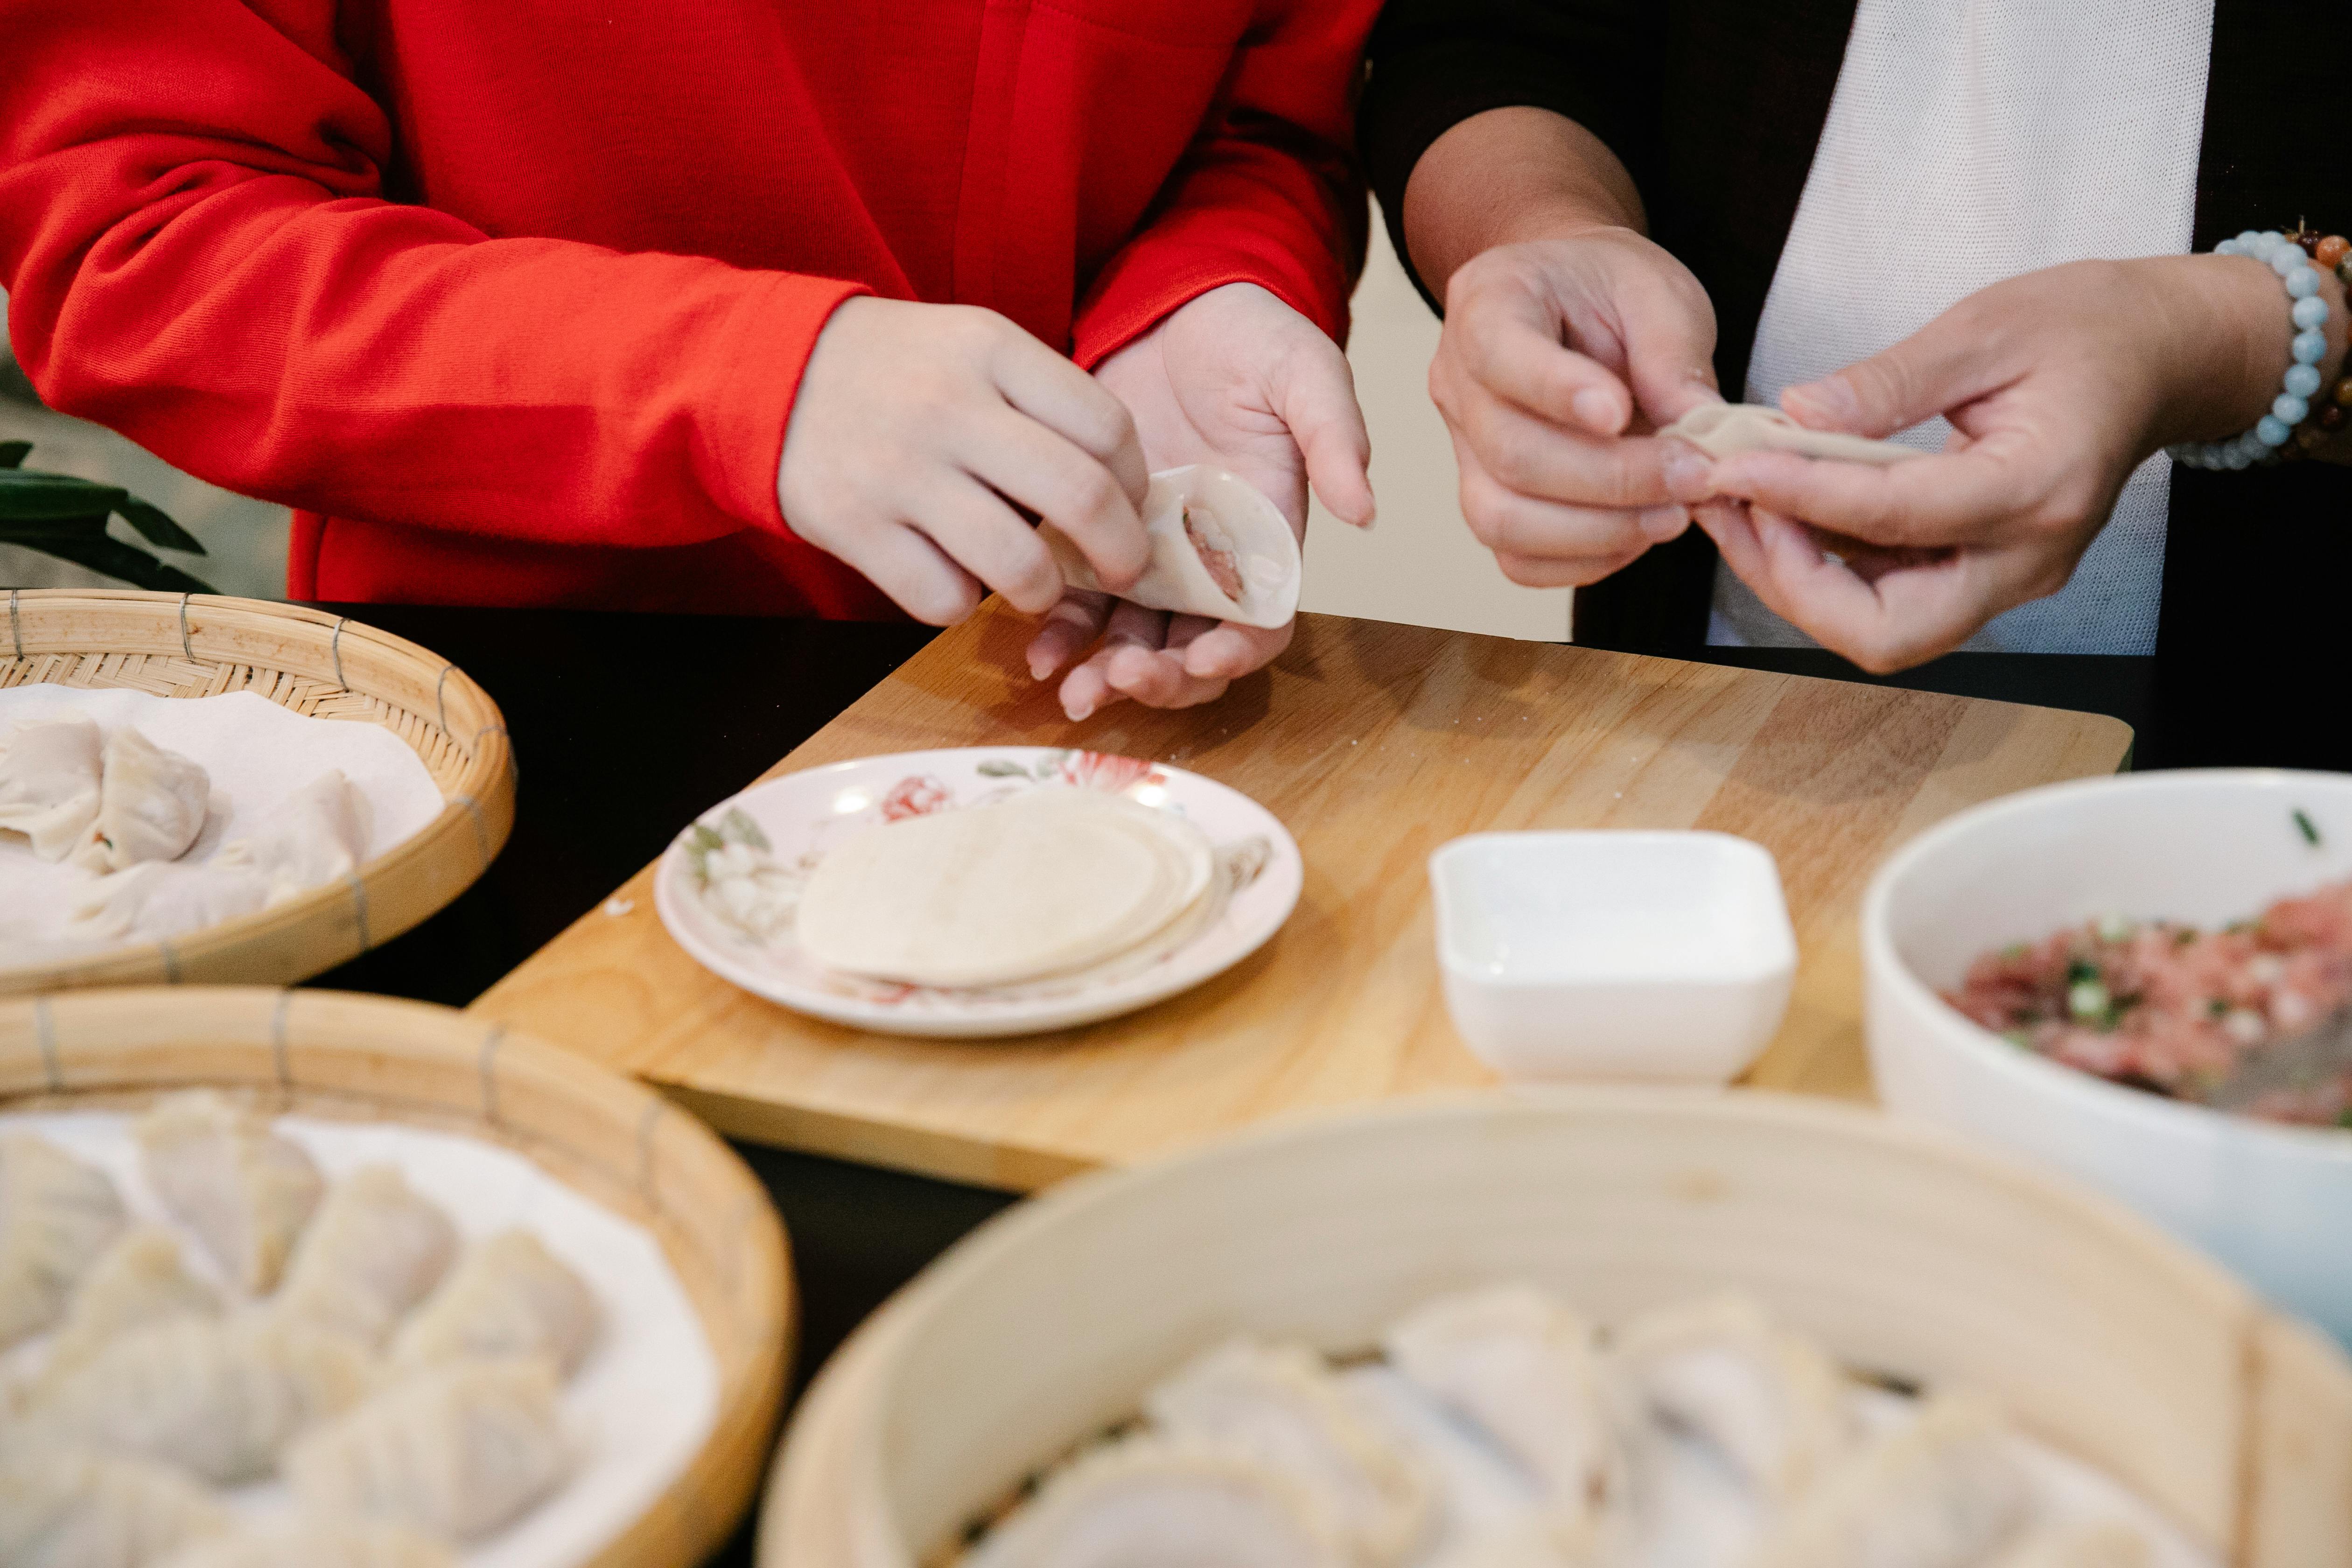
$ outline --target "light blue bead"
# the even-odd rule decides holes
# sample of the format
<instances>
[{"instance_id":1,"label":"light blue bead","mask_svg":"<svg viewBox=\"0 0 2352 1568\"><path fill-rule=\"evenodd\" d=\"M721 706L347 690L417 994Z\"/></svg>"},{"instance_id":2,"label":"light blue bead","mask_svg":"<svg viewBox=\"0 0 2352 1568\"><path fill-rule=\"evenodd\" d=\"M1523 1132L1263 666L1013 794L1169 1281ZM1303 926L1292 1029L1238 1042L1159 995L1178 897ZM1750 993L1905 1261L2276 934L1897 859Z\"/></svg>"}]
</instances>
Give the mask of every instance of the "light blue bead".
<instances>
[{"instance_id":1,"label":"light blue bead","mask_svg":"<svg viewBox=\"0 0 2352 1568\"><path fill-rule=\"evenodd\" d=\"M2296 363L2289 368L2284 378L2284 391L2297 397L2307 399L2318 391L2322 377L2315 365L2308 363Z\"/></svg>"},{"instance_id":2,"label":"light blue bead","mask_svg":"<svg viewBox=\"0 0 2352 1568\"><path fill-rule=\"evenodd\" d=\"M2224 462L2224 467L2231 470L2242 469L2251 466L2253 460L2250 454L2241 447L2231 447Z\"/></svg>"},{"instance_id":3,"label":"light blue bead","mask_svg":"<svg viewBox=\"0 0 2352 1568\"><path fill-rule=\"evenodd\" d=\"M2273 271L2283 278L2289 278L2297 270L2309 270L2308 260L2298 245L2285 244L2273 251L2269 259Z\"/></svg>"},{"instance_id":4,"label":"light blue bead","mask_svg":"<svg viewBox=\"0 0 2352 1568\"><path fill-rule=\"evenodd\" d=\"M2296 300L2291 310L2291 318L2295 327L2303 329L2318 329L2329 320L2329 307L2324 299L2314 296Z\"/></svg>"},{"instance_id":5,"label":"light blue bead","mask_svg":"<svg viewBox=\"0 0 2352 1568\"><path fill-rule=\"evenodd\" d=\"M2328 344L2326 333L2315 330L2300 331L2293 341L2292 349L2294 359L2301 365L2315 365L2326 356Z\"/></svg>"},{"instance_id":6,"label":"light blue bead","mask_svg":"<svg viewBox=\"0 0 2352 1568\"><path fill-rule=\"evenodd\" d=\"M2241 232L2235 238L2235 243L2242 252L2252 253L2263 237L2260 232L2250 229Z\"/></svg>"},{"instance_id":7,"label":"light blue bead","mask_svg":"<svg viewBox=\"0 0 2352 1568\"><path fill-rule=\"evenodd\" d=\"M2214 254L2226 256L2238 254L2238 247L2234 238L2226 238L2218 242L2214 247Z\"/></svg>"},{"instance_id":8,"label":"light blue bead","mask_svg":"<svg viewBox=\"0 0 2352 1568\"><path fill-rule=\"evenodd\" d=\"M2308 298L2319 292L2320 280L2317 271L2306 265L2287 273L2284 279L2285 290L2292 299Z\"/></svg>"},{"instance_id":9,"label":"light blue bead","mask_svg":"<svg viewBox=\"0 0 2352 1568\"><path fill-rule=\"evenodd\" d=\"M2274 447L2284 445L2292 436L2292 426L2273 414L2264 416L2254 427L2254 433L2265 447Z\"/></svg>"},{"instance_id":10,"label":"light blue bead","mask_svg":"<svg viewBox=\"0 0 2352 1568\"><path fill-rule=\"evenodd\" d=\"M2304 397L2289 392L2283 392L2273 402L2271 414L2289 427L2300 425L2309 415L2308 404Z\"/></svg>"}]
</instances>

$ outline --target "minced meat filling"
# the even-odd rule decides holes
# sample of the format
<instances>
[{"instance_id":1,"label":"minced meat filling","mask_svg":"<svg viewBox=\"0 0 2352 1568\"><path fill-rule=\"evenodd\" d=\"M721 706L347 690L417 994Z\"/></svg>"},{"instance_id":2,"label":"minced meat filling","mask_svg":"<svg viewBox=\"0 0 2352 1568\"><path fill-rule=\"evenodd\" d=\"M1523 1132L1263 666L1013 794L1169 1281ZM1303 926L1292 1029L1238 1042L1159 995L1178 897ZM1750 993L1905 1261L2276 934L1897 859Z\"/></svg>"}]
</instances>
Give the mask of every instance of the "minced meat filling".
<instances>
[{"instance_id":1,"label":"minced meat filling","mask_svg":"<svg viewBox=\"0 0 2352 1568\"><path fill-rule=\"evenodd\" d=\"M1979 957L1948 1002L1976 1022L2022 1047L2112 1080L2191 1100L2206 1100L2273 1042L2315 1028L2352 1001L2352 882L2280 900L2257 919L2211 932L2163 921L2137 922L2113 916ZM2273 1121L2352 1125L2352 1073L2342 1073L2257 1098L2242 1109Z\"/></svg>"},{"instance_id":2,"label":"minced meat filling","mask_svg":"<svg viewBox=\"0 0 2352 1568\"><path fill-rule=\"evenodd\" d=\"M1244 583L1236 552L1213 541L1192 507L1186 507L1182 514L1182 521L1188 538L1212 580L1227 599L1239 604L1244 595Z\"/></svg>"}]
</instances>

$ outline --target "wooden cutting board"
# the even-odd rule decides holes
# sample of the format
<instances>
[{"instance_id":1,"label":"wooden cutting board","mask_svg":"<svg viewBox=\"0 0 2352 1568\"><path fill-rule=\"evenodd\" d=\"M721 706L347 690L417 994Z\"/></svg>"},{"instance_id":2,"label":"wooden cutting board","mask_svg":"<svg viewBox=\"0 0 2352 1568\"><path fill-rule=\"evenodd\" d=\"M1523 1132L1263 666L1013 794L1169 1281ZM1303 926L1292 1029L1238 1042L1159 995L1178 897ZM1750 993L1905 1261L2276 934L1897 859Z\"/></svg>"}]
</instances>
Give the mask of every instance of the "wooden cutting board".
<instances>
[{"instance_id":1,"label":"wooden cutting board","mask_svg":"<svg viewBox=\"0 0 2352 1568\"><path fill-rule=\"evenodd\" d=\"M1789 1019L1749 1081L1834 1096L1866 1097L1856 912L1866 879L1891 847L1959 807L2037 784L2115 771L2128 753L2130 728L2105 717L1327 616L1303 616L1290 650L1212 706L1173 713L1121 704L1074 725L1021 663L1030 622L994 604L929 646L777 765L776 773L877 753L954 745L1076 745L1176 763L1245 791L1280 816L1302 847L1307 881L1297 912L1265 950L1195 991L1119 1020L1022 1041L929 1042L869 1035L802 1017L709 975L668 939L655 913L649 867L482 996L475 1009L650 1080L731 1135L984 1184L1028 1190L1098 1163L1133 1162L1273 1117L1493 1081L1454 1035L1440 994L1424 859L1441 842L1474 829L1554 827L1702 827L1751 837L1777 856L1802 954Z\"/></svg>"}]
</instances>

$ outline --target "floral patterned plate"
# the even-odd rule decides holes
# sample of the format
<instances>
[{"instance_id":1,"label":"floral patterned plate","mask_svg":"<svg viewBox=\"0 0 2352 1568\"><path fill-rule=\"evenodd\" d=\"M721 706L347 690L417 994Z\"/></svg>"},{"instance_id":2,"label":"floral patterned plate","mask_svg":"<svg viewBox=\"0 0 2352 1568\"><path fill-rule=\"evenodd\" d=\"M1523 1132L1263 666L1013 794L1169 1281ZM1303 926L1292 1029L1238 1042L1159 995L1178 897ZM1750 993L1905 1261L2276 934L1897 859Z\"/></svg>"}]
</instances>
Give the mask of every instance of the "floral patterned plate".
<instances>
[{"instance_id":1,"label":"floral patterned plate","mask_svg":"<svg viewBox=\"0 0 2352 1568\"><path fill-rule=\"evenodd\" d=\"M1287 919L1301 891L1304 866L1294 840L1272 815L1244 795L1194 773L1123 756L1045 747L950 749L879 756L792 773L755 785L708 812L671 845L656 877L656 908L667 931L700 963L728 981L793 1009L854 1026L902 1035L978 1037L1044 1032L1100 1020L1148 1005L1203 982L1256 951ZM1106 790L1187 818L1209 838L1216 859L1210 889L1201 903L1145 946L1081 971L1003 988L949 989L877 982L825 970L801 955L792 931L800 886L823 856L850 835L878 823L994 802L1028 790L1073 787Z\"/></svg>"}]
</instances>

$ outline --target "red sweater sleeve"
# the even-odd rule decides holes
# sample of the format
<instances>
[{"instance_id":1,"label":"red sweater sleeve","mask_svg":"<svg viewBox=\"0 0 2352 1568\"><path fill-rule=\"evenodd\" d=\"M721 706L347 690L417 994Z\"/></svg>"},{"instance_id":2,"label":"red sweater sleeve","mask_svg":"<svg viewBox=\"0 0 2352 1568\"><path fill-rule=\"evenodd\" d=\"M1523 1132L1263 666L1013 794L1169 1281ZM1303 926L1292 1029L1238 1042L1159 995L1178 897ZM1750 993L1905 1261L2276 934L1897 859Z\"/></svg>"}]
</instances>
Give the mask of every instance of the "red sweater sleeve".
<instances>
[{"instance_id":1,"label":"red sweater sleeve","mask_svg":"<svg viewBox=\"0 0 2352 1568\"><path fill-rule=\"evenodd\" d=\"M773 479L791 402L817 331L856 284L547 238L491 238L452 216L380 198L393 137L385 111L353 82L334 41L332 0L35 0L9 8L0 90L0 276L8 282L10 335L29 374L50 405L119 429L181 468L231 489L319 511L565 543L635 544L694 542L756 525L782 531Z\"/></svg>"},{"instance_id":2,"label":"red sweater sleeve","mask_svg":"<svg viewBox=\"0 0 2352 1568\"><path fill-rule=\"evenodd\" d=\"M1111 257L1082 300L1074 323L1074 356L1089 370L1192 298L1227 282L1261 284L1345 343L1350 288L1363 260L1368 218L1365 192L1353 156L1352 112L1364 43L1379 7L1378 0L1265 0L1253 30L1238 48L1220 101L1138 236Z\"/></svg>"}]
</instances>

